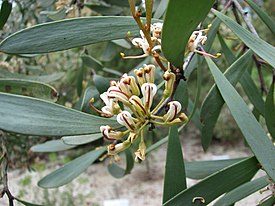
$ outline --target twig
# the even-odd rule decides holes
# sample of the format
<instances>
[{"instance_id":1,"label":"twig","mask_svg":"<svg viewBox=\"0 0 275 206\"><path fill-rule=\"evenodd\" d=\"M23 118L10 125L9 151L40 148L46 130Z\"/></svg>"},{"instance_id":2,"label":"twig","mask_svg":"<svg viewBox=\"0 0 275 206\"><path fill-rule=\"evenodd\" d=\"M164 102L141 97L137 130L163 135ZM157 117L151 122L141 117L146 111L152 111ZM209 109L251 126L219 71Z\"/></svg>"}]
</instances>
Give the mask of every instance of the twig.
<instances>
[{"instance_id":1,"label":"twig","mask_svg":"<svg viewBox=\"0 0 275 206\"><path fill-rule=\"evenodd\" d=\"M236 7L239 12L242 16L249 30L257 37L259 37L259 36L256 30L251 21L250 17L248 16L248 12L245 12L242 7L238 1L239 0L232 0L233 2L233 13L234 11L234 6ZM263 77L262 70L262 60L261 62L255 54L254 53L253 58L254 60L257 68L259 79L260 84L261 92L265 94L267 93L267 91ZM235 14L234 12L235 18L236 16L236 21L241 25L240 21L236 15L237 15L237 13Z\"/></svg>"},{"instance_id":2,"label":"twig","mask_svg":"<svg viewBox=\"0 0 275 206\"><path fill-rule=\"evenodd\" d=\"M258 37L259 37L259 36L254 26L252 25L250 17L248 16L248 12L245 12L240 4L237 0L233 0L234 4L238 10L241 14L247 26L252 33Z\"/></svg>"},{"instance_id":3,"label":"twig","mask_svg":"<svg viewBox=\"0 0 275 206\"><path fill-rule=\"evenodd\" d=\"M13 200L15 199L9 190L8 185L8 179L7 175L8 165L8 160L6 144L6 137L4 132L0 130L1 151L2 152L0 162L1 160L0 166L1 174L0 179L0 183L2 186L2 188L0 188L0 198L1 198L6 194L9 200L9 206L14 206Z\"/></svg>"}]
</instances>

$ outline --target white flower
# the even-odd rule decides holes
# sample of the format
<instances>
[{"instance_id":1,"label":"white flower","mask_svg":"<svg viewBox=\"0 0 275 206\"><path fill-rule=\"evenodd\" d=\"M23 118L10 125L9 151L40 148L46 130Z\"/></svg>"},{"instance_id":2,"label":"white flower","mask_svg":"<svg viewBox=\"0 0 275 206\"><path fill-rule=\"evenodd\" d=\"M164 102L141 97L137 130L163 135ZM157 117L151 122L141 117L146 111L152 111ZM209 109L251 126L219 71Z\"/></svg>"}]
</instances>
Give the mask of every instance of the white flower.
<instances>
[{"instance_id":1,"label":"white flower","mask_svg":"<svg viewBox=\"0 0 275 206\"><path fill-rule=\"evenodd\" d=\"M155 84L151 83L144 83L141 88L141 89L143 96L143 104L145 107L145 108L149 110L151 108L153 101L153 99L157 91L157 86Z\"/></svg>"},{"instance_id":2,"label":"white flower","mask_svg":"<svg viewBox=\"0 0 275 206\"><path fill-rule=\"evenodd\" d=\"M136 127L132 117L130 113L127 111L123 111L117 115L117 122L122 125L128 128L129 130L134 131Z\"/></svg>"},{"instance_id":3,"label":"white flower","mask_svg":"<svg viewBox=\"0 0 275 206\"><path fill-rule=\"evenodd\" d=\"M175 118L176 120L177 115L181 110L181 106L180 102L176 101L172 101L168 103L169 109L165 115L163 116L163 120L166 122L170 122L174 120Z\"/></svg>"},{"instance_id":4,"label":"white flower","mask_svg":"<svg viewBox=\"0 0 275 206\"><path fill-rule=\"evenodd\" d=\"M126 104L130 101L128 101L129 96L127 94L120 90L120 88L116 86L112 86L107 90L107 94L109 98L115 98L122 102Z\"/></svg>"},{"instance_id":5,"label":"white flower","mask_svg":"<svg viewBox=\"0 0 275 206\"><path fill-rule=\"evenodd\" d=\"M102 112L106 113L104 114L113 115L119 113L121 110L118 104L116 99L114 98L109 98L107 92L102 93L104 94L100 94L100 98L102 99L106 106L102 107Z\"/></svg>"}]
</instances>

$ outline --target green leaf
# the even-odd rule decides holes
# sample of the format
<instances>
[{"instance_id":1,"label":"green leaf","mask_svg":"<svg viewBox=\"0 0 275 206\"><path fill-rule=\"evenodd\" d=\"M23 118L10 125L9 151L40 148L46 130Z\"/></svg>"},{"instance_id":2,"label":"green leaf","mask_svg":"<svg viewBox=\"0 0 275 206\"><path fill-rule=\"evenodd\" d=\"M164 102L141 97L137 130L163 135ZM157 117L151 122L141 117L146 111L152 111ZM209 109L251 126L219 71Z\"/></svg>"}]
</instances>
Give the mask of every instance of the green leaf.
<instances>
[{"instance_id":1,"label":"green leaf","mask_svg":"<svg viewBox=\"0 0 275 206\"><path fill-rule=\"evenodd\" d=\"M159 4L156 9L156 10L154 14L154 18L161 18L164 14L166 10L168 4L168 0L161 0Z\"/></svg>"},{"instance_id":2,"label":"green leaf","mask_svg":"<svg viewBox=\"0 0 275 206\"><path fill-rule=\"evenodd\" d=\"M74 146L63 144L65 143L61 140L49 140L51 141L46 141L45 143L32 146L30 149L33 152L55 152L67 150L73 148L74 148Z\"/></svg>"},{"instance_id":3,"label":"green leaf","mask_svg":"<svg viewBox=\"0 0 275 206\"><path fill-rule=\"evenodd\" d=\"M228 47L221 35L218 32L218 38L220 42L222 50L223 53L226 59L230 66L232 64L236 61L236 58L232 52Z\"/></svg>"},{"instance_id":4,"label":"green leaf","mask_svg":"<svg viewBox=\"0 0 275 206\"><path fill-rule=\"evenodd\" d=\"M7 21L11 12L12 8L12 2L9 2L9 0L3 0L2 3L0 13L0 29L1 31L3 27Z\"/></svg>"},{"instance_id":5,"label":"green leaf","mask_svg":"<svg viewBox=\"0 0 275 206\"><path fill-rule=\"evenodd\" d=\"M255 36L255 35L248 31L244 28L228 17L221 13L215 10L213 10L214 14L220 19L222 20L224 24L230 28L250 49L266 61L273 67L275 67L275 49L274 47L263 40Z\"/></svg>"},{"instance_id":6,"label":"green leaf","mask_svg":"<svg viewBox=\"0 0 275 206\"><path fill-rule=\"evenodd\" d=\"M133 36L138 35L139 30L135 22L132 17L115 16L111 17L93 16L95 17L86 17L69 19L47 23L37 25L20 31L8 37L0 43L0 51L13 54L38 54L59 51L82 46L104 41L124 38L129 30Z\"/></svg>"},{"instance_id":7,"label":"green leaf","mask_svg":"<svg viewBox=\"0 0 275 206\"><path fill-rule=\"evenodd\" d=\"M62 8L56 11L41 11L40 14L45 15L52 20L55 20L53 21L64 19L66 17L66 13L67 9L65 7L63 8Z\"/></svg>"},{"instance_id":8,"label":"green leaf","mask_svg":"<svg viewBox=\"0 0 275 206\"><path fill-rule=\"evenodd\" d=\"M48 83L53 82L57 80L58 80L63 77L65 73L63 72L59 72L51 74L38 76L32 76L20 74L15 73L11 73L6 70L0 69L0 78L12 78L24 80L29 80L41 82Z\"/></svg>"},{"instance_id":9,"label":"green leaf","mask_svg":"<svg viewBox=\"0 0 275 206\"><path fill-rule=\"evenodd\" d=\"M253 80L248 72L249 71L245 71L243 75L241 77L239 81L241 84L244 90L250 101L256 108L261 114L263 117L264 115L264 102L260 93L258 89ZM219 38L224 55L230 65L237 59L228 47L221 36L219 34Z\"/></svg>"},{"instance_id":10,"label":"green leaf","mask_svg":"<svg viewBox=\"0 0 275 206\"><path fill-rule=\"evenodd\" d=\"M26 206L43 206L45 205L40 205L32 203L27 202L19 199L15 197L15 200Z\"/></svg>"},{"instance_id":11,"label":"green leaf","mask_svg":"<svg viewBox=\"0 0 275 206\"><path fill-rule=\"evenodd\" d=\"M63 106L42 100L23 96L0 93L0 129L12 132L32 135L51 136L57 136L72 135L85 134L98 133L100 132L99 127L102 125L111 125L114 129L119 127L115 120L95 116L80 112L76 110L70 109Z\"/></svg>"},{"instance_id":12,"label":"green leaf","mask_svg":"<svg viewBox=\"0 0 275 206\"><path fill-rule=\"evenodd\" d=\"M108 62L112 60L116 55L120 55L118 53L118 49L116 48L119 48L115 45L116 44L112 42L108 42L105 49L104 50L100 57L100 60L104 62Z\"/></svg>"},{"instance_id":13,"label":"green leaf","mask_svg":"<svg viewBox=\"0 0 275 206\"><path fill-rule=\"evenodd\" d=\"M112 40L113 43L119 46L127 49L131 49L132 45L127 41L124 39L118 39L116 40Z\"/></svg>"},{"instance_id":14,"label":"green leaf","mask_svg":"<svg viewBox=\"0 0 275 206\"><path fill-rule=\"evenodd\" d=\"M229 206L242 199L248 196L253 193L258 191L262 188L266 186L268 183L268 177L266 176L262 176L264 177L261 177L252 181L246 183L240 186L229 192L219 199L214 205L215 206Z\"/></svg>"},{"instance_id":15,"label":"green leaf","mask_svg":"<svg viewBox=\"0 0 275 206\"><path fill-rule=\"evenodd\" d=\"M187 187L186 184L185 168L184 163L181 145L179 138L178 130L176 126L171 126L169 132L168 143L166 160L165 173L164 182L163 199L163 203L164 203L181 191Z\"/></svg>"},{"instance_id":16,"label":"green leaf","mask_svg":"<svg viewBox=\"0 0 275 206\"><path fill-rule=\"evenodd\" d=\"M202 141L202 145L205 151L208 148L211 142L213 134L213 130L214 128L222 108L224 101L216 85L213 85L212 87L203 101L200 113L200 117L202 125L202 131L201 129L202 135L201 137ZM238 81L241 77L245 71L246 67L250 60L252 55L252 51L248 51L243 55L233 64L227 69L224 75L229 81L232 85L236 85Z\"/></svg>"},{"instance_id":17,"label":"green leaf","mask_svg":"<svg viewBox=\"0 0 275 206\"><path fill-rule=\"evenodd\" d=\"M43 178L38 182L38 186L42 187L43 188L54 188L62 186L69 183L70 182L77 177L82 173L96 160L107 150L104 146L103 148L91 151L77 158L66 164L62 167L56 170Z\"/></svg>"},{"instance_id":18,"label":"green leaf","mask_svg":"<svg viewBox=\"0 0 275 206\"><path fill-rule=\"evenodd\" d=\"M177 87L174 97L174 99L180 102L184 109L182 110L185 110L187 108L188 104L188 94L187 85L187 81L181 80L180 81Z\"/></svg>"},{"instance_id":19,"label":"green leaf","mask_svg":"<svg viewBox=\"0 0 275 206\"><path fill-rule=\"evenodd\" d=\"M29 80L13 79L9 78L3 79L0 78L0 92L4 92L9 93L23 95L28 96L35 97L46 100L55 102L56 101L57 101L58 94L57 90L53 87L51 85L40 82Z\"/></svg>"},{"instance_id":20,"label":"green leaf","mask_svg":"<svg viewBox=\"0 0 275 206\"><path fill-rule=\"evenodd\" d=\"M265 107L265 115L266 125L274 141L275 139L275 110L274 93L274 88L275 78L273 75L273 80L269 90L268 94L266 98Z\"/></svg>"},{"instance_id":21,"label":"green leaf","mask_svg":"<svg viewBox=\"0 0 275 206\"><path fill-rule=\"evenodd\" d=\"M195 101L193 105L192 111L189 116L188 118L191 120L195 114L196 113L199 102L201 92L202 80L201 63L202 61L200 56L196 56L198 65L197 68L197 87L196 92Z\"/></svg>"},{"instance_id":22,"label":"green leaf","mask_svg":"<svg viewBox=\"0 0 275 206\"><path fill-rule=\"evenodd\" d=\"M252 9L256 12L261 19L267 26L272 32L274 35L275 33L275 23L271 17L267 14L259 7L258 6L258 5L251 0L245 0L245 2L247 2Z\"/></svg>"},{"instance_id":23,"label":"green leaf","mask_svg":"<svg viewBox=\"0 0 275 206\"><path fill-rule=\"evenodd\" d=\"M179 193L168 201L164 203L164 206L182 206L182 203L184 203L184 206L192 206L194 205L192 201L194 197L203 197L206 205L210 203L213 200L218 197L222 194L229 191L242 184L250 180L255 174L258 170L257 161L255 157L253 157L244 160L217 172L193 186Z\"/></svg>"},{"instance_id":24,"label":"green leaf","mask_svg":"<svg viewBox=\"0 0 275 206\"><path fill-rule=\"evenodd\" d=\"M275 148L273 144L267 136L266 133L257 121L252 113L247 106L244 101L227 79L223 75L215 64L210 58L206 57L206 60L220 92L222 96L230 110L236 122L244 136L248 144L262 166L270 177L275 181Z\"/></svg>"},{"instance_id":25,"label":"green leaf","mask_svg":"<svg viewBox=\"0 0 275 206\"><path fill-rule=\"evenodd\" d=\"M182 0L180 1L169 1L165 18L163 27L162 36L162 49L163 53L167 60L177 67L181 67L183 65L183 61L186 45L193 31L195 30L199 23L205 19L207 14L212 6L214 2L214 0L203 1L199 0L187 1L189 0Z\"/></svg>"},{"instance_id":26,"label":"green leaf","mask_svg":"<svg viewBox=\"0 0 275 206\"><path fill-rule=\"evenodd\" d=\"M262 203L256 206L274 206L275 201L275 197L273 196L271 197Z\"/></svg>"},{"instance_id":27,"label":"green leaf","mask_svg":"<svg viewBox=\"0 0 275 206\"><path fill-rule=\"evenodd\" d=\"M265 107L263 99L259 91L259 90L248 72L249 71L245 71L245 72L242 77L241 76L240 82L244 91L248 97L250 101L258 111L264 118L265 114Z\"/></svg>"},{"instance_id":28,"label":"green leaf","mask_svg":"<svg viewBox=\"0 0 275 206\"><path fill-rule=\"evenodd\" d=\"M199 161L185 162L186 170L186 175L188 178L195 179L202 179L222 169L238 162L244 159L245 158L236 158L238 159L219 160Z\"/></svg>"},{"instance_id":29,"label":"green leaf","mask_svg":"<svg viewBox=\"0 0 275 206\"><path fill-rule=\"evenodd\" d=\"M63 142L67 145L80 145L89 143L97 140L103 138L102 133L94 133L96 134L80 135L70 136L66 136L62 137Z\"/></svg>"},{"instance_id":30,"label":"green leaf","mask_svg":"<svg viewBox=\"0 0 275 206\"><path fill-rule=\"evenodd\" d=\"M84 5L94 11L103 15L108 15L106 16L114 15L118 15L122 13L123 11L123 9L117 6L111 6L97 5L85 3Z\"/></svg>"},{"instance_id":31,"label":"green leaf","mask_svg":"<svg viewBox=\"0 0 275 206\"><path fill-rule=\"evenodd\" d=\"M115 163L114 162L108 165L108 170L111 175L116 178L121 178L130 173L134 166L134 162L133 158L132 153L128 148L124 153L126 157L126 168L124 169L119 166Z\"/></svg>"},{"instance_id":32,"label":"green leaf","mask_svg":"<svg viewBox=\"0 0 275 206\"><path fill-rule=\"evenodd\" d=\"M103 68L103 64L100 61L89 55L82 55L81 57L83 64L89 68L93 68L92 69L98 70Z\"/></svg>"},{"instance_id":33,"label":"green leaf","mask_svg":"<svg viewBox=\"0 0 275 206\"><path fill-rule=\"evenodd\" d=\"M100 94L101 94L107 91L110 86L110 81L105 77L95 74L93 76L93 81L95 85L95 86Z\"/></svg>"},{"instance_id":34,"label":"green leaf","mask_svg":"<svg viewBox=\"0 0 275 206\"><path fill-rule=\"evenodd\" d=\"M75 109L81 111L89 111L89 110L91 107L90 108L89 103L91 99L92 98L97 99L99 98L99 94L97 90L93 87L89 86L90 87L87 87L81 96L79 100L76 104L74 108Z\"/></svg>"}]
</instances>

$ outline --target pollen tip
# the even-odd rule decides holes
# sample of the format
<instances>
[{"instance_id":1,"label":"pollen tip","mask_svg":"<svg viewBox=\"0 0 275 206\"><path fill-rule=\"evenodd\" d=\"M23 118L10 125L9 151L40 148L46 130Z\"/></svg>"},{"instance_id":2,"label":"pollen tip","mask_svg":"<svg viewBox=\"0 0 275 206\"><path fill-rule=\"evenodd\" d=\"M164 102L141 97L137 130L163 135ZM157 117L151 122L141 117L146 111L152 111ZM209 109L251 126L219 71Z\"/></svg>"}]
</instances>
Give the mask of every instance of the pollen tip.
<instances>
[{"instance_id":1,"label":"pollen tip","mask_svg":"<svg viewBox=\"0 0 275 206\"><path fill-rule=\"evenodd\" d=\"M125 57L125 53L121 52L120 55L123 59Z\"/></svg>"}]
</instances>

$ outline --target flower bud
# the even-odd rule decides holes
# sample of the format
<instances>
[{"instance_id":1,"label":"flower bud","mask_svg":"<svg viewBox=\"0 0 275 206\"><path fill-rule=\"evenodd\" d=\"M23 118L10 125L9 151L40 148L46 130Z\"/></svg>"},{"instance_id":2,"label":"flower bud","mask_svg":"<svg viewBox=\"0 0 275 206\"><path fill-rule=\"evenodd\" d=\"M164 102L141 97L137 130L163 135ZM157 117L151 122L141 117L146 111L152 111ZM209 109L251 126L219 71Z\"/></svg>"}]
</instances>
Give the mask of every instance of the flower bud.
<instances>
[{"instance_id":1,"label":"flower bud","mask_svg":"<svg viewBox=\"0 0 275 206\"><path fill-rule=\"evenodd\" d=\"M184 114L186 113L180 113L177 118L176 118L168 123L171 124L186 123L188 121L188 117Z\"/></svg>"},{"instance_id":2,"label":"flower bud","mask_svg":"<svg viewBox=\"0 0 275 206\"><path fill-rule=\"evenodd\" d=\"M154 65L145 65L144 69L145 75L145 76L147 83L154 83L155 67Z\"/></svg>"},{"instance_id":3,"label":"flower bud","mask_svg":"<svg viewBox=\"0 0 275 206\"><path fill-rule=\"evenodd\" d=\"M167 71L166 71L163 76L163 78L165 81L165 88L163 93L164 97L168 97L172 95L175 79L175 74L171 72Z\"/></svg>"},{"instance_id":4,"label":"flower bud","mask_svg":"<svg viewBox=\"0 0 275 206\"><path fill-rule=\"evenodd\" d=\"M137 96L133 95L129 100L130 102L133 106L136 112L140 117L144 117L147 113L142 103L142 100Z\"/></svg>"},{"instance_id":5,"label":"flower bud","mask_svg":"<svg viewBox=\"0 0 275 206\"><path fill-rule=\"evenodd\" d=\"M124 133L119 131L113 131L111 127L107 125L106 126L102 126L101 125L100 130L102 133L104 138L105 138L109 140L117 140L121 139L124 135Z\"/></svg>"},{"instance_id":6,"label":"flower bud","mask_svg":"<svg viewBox=\"0 0 275 206\"><path fill-rule=\"evenodd\" d=\"M135 125L135 124L131 115L128 111L123 111L117 115L117 122L122 125L128 128L129 130L134 131L136 126Z\"/></svg>"},{"instance_id":7,"label":"flower bud","mask_svg":"<svg viewBox=\"0 0 275 206\"><path fill-rule=\"evenodd\" d=\"M155 84L151 83L144 83L141 88L141 89L143 96L143 102L145 103L143 103L145 107L145 109L149 110L151 108L153 101L153 99L157 91L157 86Z\"/></svg>"},{"instance_id":8,"label":"flower bud","mask_svg":"<svg viewBox=\"0 0 275 206\"><path fill-rule=\"evenodd\" d=\"M127 140L121 143L116 144L112 144L108 145L107 149L108 153L108 155L115 155L125 150L131 145L130 141Z\"/></svg>"},{"instance_id":9,"label":"flower bud","mask_svg":"<svg viewBox=\"0 0 275 206\"><path fill-rule=\"evenodd\" d=\"M144 69L142 68L138 68L140 69L135 69L134 72L137 78L139 85L141 86L145 83L144 74Z\"/></svg>"}]
</instances>

